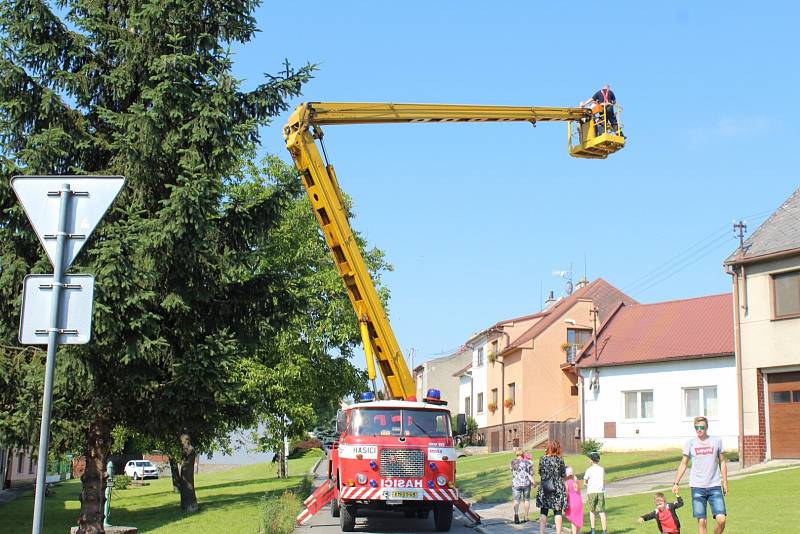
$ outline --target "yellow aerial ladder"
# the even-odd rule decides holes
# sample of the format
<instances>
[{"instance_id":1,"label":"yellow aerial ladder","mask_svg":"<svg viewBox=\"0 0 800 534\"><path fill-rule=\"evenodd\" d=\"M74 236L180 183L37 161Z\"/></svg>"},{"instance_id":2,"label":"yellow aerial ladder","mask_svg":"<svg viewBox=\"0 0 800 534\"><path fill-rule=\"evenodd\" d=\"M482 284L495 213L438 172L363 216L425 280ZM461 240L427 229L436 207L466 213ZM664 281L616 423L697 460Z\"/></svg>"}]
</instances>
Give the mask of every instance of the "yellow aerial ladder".
<instances>
[{"instance_id":1,"label":"yellow aerial ladder","mask_svg":"<svg viewBox=\"0 0 800 534\"><path fill-rule=\"evenodd\" d=\"M388 398L405 400L416 395L415 386L363 258L353 236L333 166L320 156L316 141L323 138L322 125L350 124L453 122L527 122L531 123L559 121L568 123L568 149L573 157L602 159L624 147L625 139L621 133L621 119L617 130L610 129L603 112L586 108L374 103L330 103L312 102L299 105L291 115L284 129L286 145L298 169L315 214L345 285L359 321L369 377L374 386L376 360Z\"/></svg>"}]
</instances>

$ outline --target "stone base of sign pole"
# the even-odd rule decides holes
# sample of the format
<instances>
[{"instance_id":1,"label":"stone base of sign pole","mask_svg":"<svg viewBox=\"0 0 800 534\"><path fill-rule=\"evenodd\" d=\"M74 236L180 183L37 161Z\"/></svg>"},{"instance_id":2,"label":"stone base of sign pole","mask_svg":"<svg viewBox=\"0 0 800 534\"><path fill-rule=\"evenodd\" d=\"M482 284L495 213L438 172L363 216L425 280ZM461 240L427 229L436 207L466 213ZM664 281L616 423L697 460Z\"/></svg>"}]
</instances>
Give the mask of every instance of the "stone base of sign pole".
<instances>
[{"instance_id":1,"label":"stone base of sign pole","mask_svg":"<svg viewBox=\"0 0 800 534\"><path fill-rule=\"evenodd\" d=\"M135 527L117 526L109 526L104 528L106 534L137 534L139 530ZM79 527L72 527L69 534L77 534Z\"/></svg>"}]
</instances>

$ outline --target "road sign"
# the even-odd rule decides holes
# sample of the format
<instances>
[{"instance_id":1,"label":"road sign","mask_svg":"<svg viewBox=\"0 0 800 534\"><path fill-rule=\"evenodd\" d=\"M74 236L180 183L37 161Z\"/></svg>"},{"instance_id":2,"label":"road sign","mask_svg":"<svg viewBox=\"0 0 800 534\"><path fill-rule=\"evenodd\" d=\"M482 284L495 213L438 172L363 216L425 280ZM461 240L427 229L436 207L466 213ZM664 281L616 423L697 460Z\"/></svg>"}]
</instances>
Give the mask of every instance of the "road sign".
<instances>
[{"instance_id":1,"label":"road sign","mask_svg":"<svg viewBox=\"0 0 800 534\"><path fill-rule=\"evenodd\" d=\"M65 275L59 305L59 315L62 319L57 338L57 344L85 344L90 340L92 308L94 285L94 277L90 275ZM50 316L55 278L51 275L27 275L24 281L19 338L20 344L47 344L50 331Z\"/></svg>"},{"instance_id":2,"label":"road sign","mask_svg":"<svg viewBox=\"0 0 800 534\"><path fill-rule=\"evenodd\" d=\"M124 178L120 176L16 176L11 179L11 185L53 265L53 276L26 276L23 295L23 309L19 336L21 342L35 344L44 342L40 336L46 336L47 351L39 445L32 534L41 534L44 511L44 492L49 444L49 432L57 345L64 343L87 343L90 337L93 278L86 275L67 276L65 273L124 184ZM49 313L45 314L49 303Z\"/></svg>"},{"instance_id":3,"label":"road sign","mask_svg":"<svg viewBox=\"0 0 800 534\"><path fill-rule=\"evenodd\" d=\"M72 198L68 205L66 232L69 238L64 242L64 270L68 269L98 223L121 189L124 184L124 177L118 176L16 176L11 179L11 184L31 223L50 259L51 263L55 266L59 217L60 197L58 193L62 184L68 183L72 191Z\"/></svg>"}]
</instances>

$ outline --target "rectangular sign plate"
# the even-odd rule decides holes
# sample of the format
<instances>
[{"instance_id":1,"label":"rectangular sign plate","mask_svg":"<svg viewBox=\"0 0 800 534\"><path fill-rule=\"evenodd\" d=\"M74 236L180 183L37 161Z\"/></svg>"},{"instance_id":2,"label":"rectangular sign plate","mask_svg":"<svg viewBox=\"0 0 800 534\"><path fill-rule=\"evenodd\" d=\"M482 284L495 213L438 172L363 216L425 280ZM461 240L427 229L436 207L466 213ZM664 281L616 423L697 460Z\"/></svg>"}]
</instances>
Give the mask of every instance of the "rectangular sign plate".
<instances>
[{"instance_id":1,"label":"rectangular sign plate","mask_svg":"<svg viewBox=\"0 0 800 534\"><path fill-rule=\"evenodd\" d=\"M60 328L63 332L58 335L58 344L84 344L89 342L91 335L91 323L94 283L94 277L90 275L64 275L64 283L68 286L61 289ZM53 275L27 275L24 280L22 310L19 333L20 344L44 345L48 344L48 334L53 287Z\"/></svg>"}]
</instances>

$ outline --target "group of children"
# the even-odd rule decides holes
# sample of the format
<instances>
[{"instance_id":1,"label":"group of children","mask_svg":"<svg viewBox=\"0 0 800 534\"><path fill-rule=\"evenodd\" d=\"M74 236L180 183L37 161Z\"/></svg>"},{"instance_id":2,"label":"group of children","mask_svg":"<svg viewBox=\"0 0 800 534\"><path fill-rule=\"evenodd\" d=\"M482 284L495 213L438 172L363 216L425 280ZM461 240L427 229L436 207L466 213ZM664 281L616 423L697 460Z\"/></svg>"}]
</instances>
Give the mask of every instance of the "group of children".
<instances>
[{"instance_id":1,"label":"group of children","mask_svg":"<svg viewBox=\"0 0 800 534\"><path fill-rule=\"evenodd\" d=\"M599 515L602 534L607 534L607 524L605 508L604 468L599 464L600 456L598 452L592 452L587 455L592 463L585 473L583 478L587 491L587 505L590 522L590 534L595 534L596 515ZM659 532L666 534L680 534L680 523L676 510L685 504L679 495L673 503L668 503L663 493L659 492L654 495L655 510L639 517L639 523L655 519ZM566 466L566 472L565 483L567 495L567 506L564 512L564 516L571 526L572 534L578 534L584 526L584 506L581 491L581 484L572 467Z\"/></svg>"}]
</instances>

